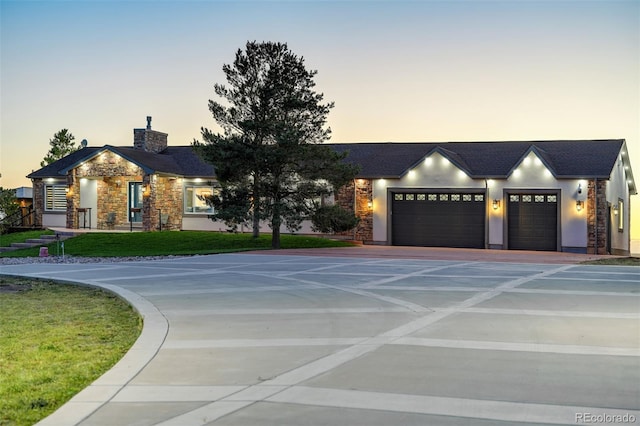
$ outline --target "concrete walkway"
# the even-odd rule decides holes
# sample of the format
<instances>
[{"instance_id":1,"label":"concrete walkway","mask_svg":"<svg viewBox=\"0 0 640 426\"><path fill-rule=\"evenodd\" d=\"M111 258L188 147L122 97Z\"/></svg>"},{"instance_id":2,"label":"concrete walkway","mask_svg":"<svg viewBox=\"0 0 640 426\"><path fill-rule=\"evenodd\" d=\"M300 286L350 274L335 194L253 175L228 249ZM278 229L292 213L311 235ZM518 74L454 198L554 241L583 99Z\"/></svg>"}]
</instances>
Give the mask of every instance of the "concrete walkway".
<instances>
[{"instance_id":1,"label":"concrete walkway","mask_svg":"<svg viewBox=\"0 0 640 426\"><path fill-rule=\"evenodd\" d=\"M540 263L529 257L521 262L376 256L369 257L285 254L235 254L107 264L40 264L1 266L0 273L57 279L105 287L130 301L145 318L143 334L124 358L112 369L40 424L45 425L409 425L489 425L578 424L627 419L640 425L640 268Z\"/></svg>"}]
</instances>

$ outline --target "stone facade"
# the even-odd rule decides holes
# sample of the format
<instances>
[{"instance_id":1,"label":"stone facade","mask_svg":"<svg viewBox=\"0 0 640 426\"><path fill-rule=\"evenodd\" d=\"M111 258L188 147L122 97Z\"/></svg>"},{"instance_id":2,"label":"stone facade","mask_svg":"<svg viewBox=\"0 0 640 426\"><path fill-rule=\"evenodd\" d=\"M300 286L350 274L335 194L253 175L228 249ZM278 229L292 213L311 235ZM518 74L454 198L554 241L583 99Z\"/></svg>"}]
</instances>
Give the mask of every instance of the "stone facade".
<instances>
[{"instance_id":1,"label":"stone facade","mask_svg":"<svg viewBox=\"0 0 640 426\"><path fill-rule=\"evenodd\" d=\"M588 234L587 253L592 254L607 254L608 240L607 242L608 234L607 230L608 222L608 208L606 196L606 180L596 180L592 179L588 181L588 189L586 205L587 213L587 224Z\"/></svg>"},{"instance_id":2,"label":"stone facade","mask_svg":"<svg viewBox=\"0 0 640 426\"><path fill-rule=\"evenodd\" d=\"M351 237L356 241L369 242L373 240L373 211L372 207L373 195L373 188L371 179L356 179L343 187L336 193L336 203L345 210L352 211L361 220L354 230L339 234Z\"/></svg>"},{"instance_id":3,"label":"stone facade","mask_svg":"<svg viewBox=\"0 0 640 426\"><path fill-rule=\"evenodd\" d=\"M161 221L166 220L162 225L162 230L181 230L183 210L183 192L181 179L154 176L145 176L144 184L149 186L149 192L144 196L143 207L143 229L146 231L159 230Z\"/></svg>"},{"instance_id":4,"label":"stone facade","mask_svg":"<svg viewBox=\"0 0 640 426\"><path fill-rule=\"evenodd\" d=\"M75 209L80 206L80 187L79 180L76 175L78 169L72 169L67 176L67 185L69 189L66 195L67 206L66 209L66 227L76 229L78 228L78 216Z\"/></svg>"},{"instance_id":5,"label":"stone facade","mask_svg":"<svg viewBox=\"0 0 640 426\"><path fill-rule=\"evenodd\" d=\"M34 219L34 225L37 227L42 227L43 221L44 197L44 182L40 179L35 179L32 181L33 189L33 197Z\"/></svg>"}]
</instances>

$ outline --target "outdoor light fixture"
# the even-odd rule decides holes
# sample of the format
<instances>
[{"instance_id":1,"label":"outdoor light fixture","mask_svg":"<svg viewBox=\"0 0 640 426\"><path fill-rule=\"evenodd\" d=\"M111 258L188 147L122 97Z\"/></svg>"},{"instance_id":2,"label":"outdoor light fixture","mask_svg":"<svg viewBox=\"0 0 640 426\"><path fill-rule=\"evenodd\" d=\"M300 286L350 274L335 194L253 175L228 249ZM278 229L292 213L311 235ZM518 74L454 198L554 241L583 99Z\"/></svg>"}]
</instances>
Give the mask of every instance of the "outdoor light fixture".
<instances>
[{"instance_id":1,"label":"outdoor light fixture","mask_svg":"<svg viewBox=\"0 0 640 426\"><path fill-rule=\"evenodd\" d=\"M614 205L613 208L613 214L617 216L619 213L619 207L618 205Z\"/></svg>"},{"instance_id":2,"label":"outdoor light fixture","mask_svg":"<svg viewBox=\"0 0 640 426\"><path fill-rule=\"evenodd\" d=\"M493 209L496 210L500 207L500 200L496 199L494 199L492 205Z\"/></svg>"},{"instance_id":3,"label":"outdoor light fixture","mask_svg":"<svg viewBox=\"0 0 640 426\"><path fill-rule=\"evenodd\" d=\"M372 209L373 205L373 202L372 201L368 201L367 205L369 209Z\"/></svg>"},{"instance_id":4,"label":"outdoor light fixture","mask_svg":"<svg viewBox=\"0 0 640 426\"><path fill-rule=\"evenodd\" d=\"M576 202L576 209L578 212L582 211L582 210L584 206L584 201L579 200L577 201Z\"/></svg>"}]
</instances>

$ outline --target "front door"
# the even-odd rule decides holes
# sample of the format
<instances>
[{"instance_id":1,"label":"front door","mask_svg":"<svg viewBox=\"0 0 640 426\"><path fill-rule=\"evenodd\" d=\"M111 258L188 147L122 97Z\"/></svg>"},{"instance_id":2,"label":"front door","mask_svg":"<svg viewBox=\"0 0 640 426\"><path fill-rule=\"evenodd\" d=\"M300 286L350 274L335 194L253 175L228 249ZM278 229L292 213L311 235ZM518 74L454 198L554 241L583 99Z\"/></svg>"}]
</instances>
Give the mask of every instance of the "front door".
<instances>
[{"instance_id":1,"label":"front door","mask_svg":"<svg viewBox=\"0 0 640 426\"><path fill-rule=\"evenodd\" d=\"M143 192L143 187L142 182L129 182L129 203L128 201L129 218L130 222L138 223L142 222L142 214Z\"/></svg>"}]
</instances>

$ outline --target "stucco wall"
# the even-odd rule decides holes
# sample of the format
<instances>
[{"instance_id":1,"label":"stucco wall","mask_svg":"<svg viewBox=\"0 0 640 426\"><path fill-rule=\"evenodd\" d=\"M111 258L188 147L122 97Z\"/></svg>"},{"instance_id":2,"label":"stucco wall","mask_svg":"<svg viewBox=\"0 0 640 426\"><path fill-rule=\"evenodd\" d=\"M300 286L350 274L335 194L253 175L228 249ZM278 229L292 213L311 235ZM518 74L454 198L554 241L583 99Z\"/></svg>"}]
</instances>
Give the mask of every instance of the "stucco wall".
<instances>
[{"instance_id":1,"label":"stucco wall","mask_svg":"<svg viewBox=\"0 0 640 426\"><path fill-rule=\"evenodd\" d=\"M202 230L209 231L226 232L228 228L222 221L214 221L210 219L205 215L184 215L182 223L182 230ZM311 221L306 220L301 223L301 228L294 233L298 234L316 234L312 229ZM271 229L266 222L260 222L260 233L270 233ZM239 226L237 231L245 233L252 232L251 226ZM289 234L291 233L285 226L281 226L281 234Z\"/></svg>"},{"instance_id":2,"label":"stucco wall","mask_svg":"<svg viewBox=\"0 0 640 426\"><path fill-rule=\"evenodd\" d=\"M527 190L558 190L560 206L559 220L561 224L560 245L565 249L586 251L587 243L587 232L586 209L578 211L575 204L578 199L585 201L587 197L587 181L579 179L556 180L535 153L531 152L514 170L508 179L472 179L437 151L423 160L400 179L374 179L373 184L373 241L379 243L388 243L388 226L390 209L388 197L388 189L407 188L431 188L456 190L473 189L486 190L488 225L488 246L497 248L504 247L506 235L503 228L506 222L505 196L508 191ZM500 201L500 206L496 211L491 207L494 199ZM581 194L577 194L579 185L582 190Z\"/></svg>"},{"instance_id":3,"label":"stucco wall","mask_svg":"<svg viewBox=\"0 0 640 426\"><path fill-rule=\"evenodd\" d=\"M631 252L630 241L630 223L631 211L629 199L630 196L627 181L627 174L622 157L619 156L613 169L609 180L606 185L606 200L611 207L610 219L611 227L611 249L613 254L622 254L627 255ZM620 214L622 214L623 224L622 231L619 230L619 223ZM623 209L622 213L619 208L619 199L623 200ZM618 215L614 214L617 208Z\"/></svg>"}]
</instances>

